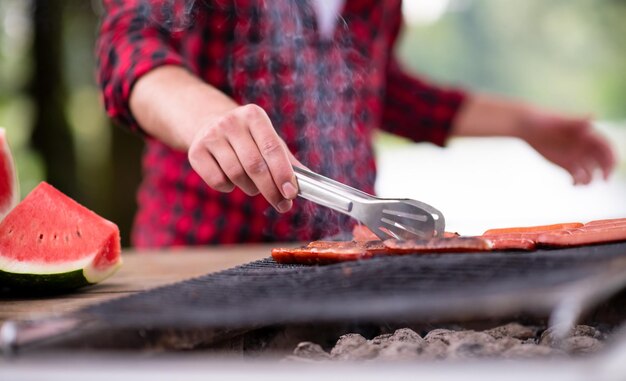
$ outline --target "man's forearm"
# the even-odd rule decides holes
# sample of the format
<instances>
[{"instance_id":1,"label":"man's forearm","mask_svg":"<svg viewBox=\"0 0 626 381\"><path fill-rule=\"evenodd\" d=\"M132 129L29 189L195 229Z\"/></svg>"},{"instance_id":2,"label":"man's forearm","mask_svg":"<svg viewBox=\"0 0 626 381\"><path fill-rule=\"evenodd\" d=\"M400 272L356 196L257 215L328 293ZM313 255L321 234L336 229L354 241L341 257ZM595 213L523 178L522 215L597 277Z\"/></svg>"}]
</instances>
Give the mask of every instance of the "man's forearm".
<instances>
[{"instance_id":1,"label":"man's forearm","mask_svg":"<svg viewBox=\"0 0 626 381\"><path fill-rule=\"evenodd\" d=\"M452 134L458 136L508 136L520 138L551 162L562 167L572 175L575 184L587 184L592 180L596 171L601 169L606 179L614 169L616 161L611 145L607 139L595 132L590 118L565 115L548 111L516 101L498 99L483 95L475 95L465 103L453 126Z\"/></svg>"},{"instance_id":2,"label":"man's forearm","mask_svg":"<svg viewBox=\"0 0 626 381\"><path fill-rule=\"evenodd\" d=\"M130 97L130 108L135 118L146 133L160 140L173 148L187 151L197 131L211 120L232 110L238 106L233 100L215 88L199 79L182 67L174 66L163 66L152 71L140 78L135 85Z\"/></svg>"},{"instance_id":3,"label":"man's forearm","mask_svg":"<svg viewBox=\"0 0 626 381\"><path fill-rule=\"evenodd\" d=\"M205 83L181 67L170 66L155 69L138 80L131 94L130 107L134 116L145 132L173 148L187 152L190 165L199 176L213 189L224 192L230 192L236 187L251 196L261 193L278 212L286 212L291 208L293 199L297 196L297 184L292 166L299 163L288 150L286 145L278 135L265 111L257 105L240 106L230 98L215 88Z\"/></svg>"},{"instance_id":4,"label":"man's forearm","mask_svg":"<svg viewBox=\"0 0 626 381\"><path fill-rule=\"evenodd\" d=\"M522 137L523 133L523 126L527 117L528 109L524 103L500 99L486 95L472 95L465 103L460 112L453 125L452 131L452 135L457 136L505 136Z\"/></svg>"}]
</instances>

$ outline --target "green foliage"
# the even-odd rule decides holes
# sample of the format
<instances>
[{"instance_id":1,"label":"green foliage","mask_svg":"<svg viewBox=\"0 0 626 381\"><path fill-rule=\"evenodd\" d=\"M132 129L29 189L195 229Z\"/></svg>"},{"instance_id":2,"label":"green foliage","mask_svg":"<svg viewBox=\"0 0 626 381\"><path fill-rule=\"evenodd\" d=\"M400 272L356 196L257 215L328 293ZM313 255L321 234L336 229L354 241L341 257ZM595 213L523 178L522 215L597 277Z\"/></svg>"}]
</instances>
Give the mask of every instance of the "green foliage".
<instances>
[{"instance_id":1,"label":"green foliage","mask_svg":"<svg viewBox=\"0 0 626 381\"><path fill-rule=\"evenodd\" d=\"M447 13L437 23L426 25L408 25L397 51L410 69L442 81L484 91L494 92L577 113L594 115L600 119L626 119L625 97L626 93L626 31L626 2L617 0L530 0L518 1L478 0L467 3L465 8Z\"/></svg>"}]
</instances>

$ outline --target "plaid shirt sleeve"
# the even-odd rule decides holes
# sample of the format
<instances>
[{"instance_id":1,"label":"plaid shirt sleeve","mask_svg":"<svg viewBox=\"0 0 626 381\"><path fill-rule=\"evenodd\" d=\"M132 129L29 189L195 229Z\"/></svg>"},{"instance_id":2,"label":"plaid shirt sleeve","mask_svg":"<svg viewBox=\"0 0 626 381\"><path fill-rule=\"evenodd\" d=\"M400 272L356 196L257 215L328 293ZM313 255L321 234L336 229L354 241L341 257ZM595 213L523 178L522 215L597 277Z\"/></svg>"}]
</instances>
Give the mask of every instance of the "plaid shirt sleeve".
<instances>
[{"instance_id":1,"label":"plaid shirt sleeve","mask_svg":"<svg viewBox=\"0 0 626 381\"><path fill-rule=\"evenodd\" d=\"M129 107L129 97L134 83L143 75L155 68L164 65L183 65L183 59L175 49L176 41L176 34L171 33L158 23L150 2L138 0L103 0L105 12L100 29L99 37L96 46L97 68L97 78L102 91L105 108L109 116L119 123L127 126L136 131L140 131L139 127L132 114Z\"/></svg>"},{"instance_id":2,"label":"plaid shirt sleeve","mask_svg":"<svg viewBox=\"0 0 626 381\"><path fill-rule=\"evenodd\" d=\"M434 85L422 79L412 76L405 72L395 57L391 54L386 71L386 93L383 112L382 129L391 133L408 138L415 141L428 141L440 146L445 145L455 118L468 95L460 89L445 88ZM393 46L397 38L402 21L400 11L395 21L391 46Z\"/></svg>"}]
</instances>

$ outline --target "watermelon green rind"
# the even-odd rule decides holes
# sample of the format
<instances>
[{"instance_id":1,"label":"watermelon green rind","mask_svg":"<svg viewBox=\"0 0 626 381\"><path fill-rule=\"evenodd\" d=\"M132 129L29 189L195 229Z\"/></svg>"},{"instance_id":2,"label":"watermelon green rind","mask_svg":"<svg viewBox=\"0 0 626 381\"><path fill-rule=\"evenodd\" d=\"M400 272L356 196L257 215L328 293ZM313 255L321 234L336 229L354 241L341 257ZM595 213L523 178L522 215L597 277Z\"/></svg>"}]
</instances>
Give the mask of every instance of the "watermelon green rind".
<instances>
[{"instance_id":1,"label":"watermelon green rind","mask_svg":"<svg viewBox=\"0 0 626 381\"><path fill-rule=\"evenodd\" d=\"M44 181L30 193L0 224L0 287L37 291L57 291L70 289L100 282L114 273L122 264L119 230L117 226L77 203Z\"/></svg>"},{"instance_id":2,"label":"watermelon green rind","mask_svg":"<svg viewBox=\"0 0 626 381\"><path fill-rule=\"evenodd\" d=\"M61 291L75 289L90 284L85 277L82 269L64 273L48 274L35 274L13 273L0 270L0 285L7 287L13 290L44 291Z\"/></svg>"},{"instance_id":3,"label":"watermelon green rind","mask_svg":"<svg viewBox=\"0 0 626 381\"><path fill-rule=\"evenodd\" d=\"M82 264L86 261L78 261L64 269L59 268L52 269L45 265L36 265L30 262L28 265L20 264L17 266L0 265L0 286L4 286L15 289L29 288L35 290L46 288L50 288L56 290L64 290L76 288L98 283L107 278L118 270L122 263L121 256L118 262L104 270L96 269L91 263L87 264ZM92 257L89 262L94 262ZM24 271L18 271L19 268Z\"/></svg>"},{"instance_id":4,"label":"watermelon green rind","mask_svg":"<svg viewBox=\"0 0 626 381\"><path fill-rule=\"evenodd\" d=\"M117 262L104 270L97 269L95 266L89 266L83 269L83 274L88 283L93 284L98 283L107 278L113 274L122 266L123 262L121 256L120 256Z\"/></svg>"},{"instance_id":5,"label":"watermelon green rind","mask_svg":"<svg viewBox=\"0 0 626 381\"><path fill-rule=\"evenodd\" d=\"M16 274L40 274L44 275L53 274L60 274L69 272L80 269L86 268L94 259L97 253L79 260L57 264L51 264L43 262L39 263L31 261L19 261L8 259L0 254L0 270Z\"/></svg>"}]
</instances>

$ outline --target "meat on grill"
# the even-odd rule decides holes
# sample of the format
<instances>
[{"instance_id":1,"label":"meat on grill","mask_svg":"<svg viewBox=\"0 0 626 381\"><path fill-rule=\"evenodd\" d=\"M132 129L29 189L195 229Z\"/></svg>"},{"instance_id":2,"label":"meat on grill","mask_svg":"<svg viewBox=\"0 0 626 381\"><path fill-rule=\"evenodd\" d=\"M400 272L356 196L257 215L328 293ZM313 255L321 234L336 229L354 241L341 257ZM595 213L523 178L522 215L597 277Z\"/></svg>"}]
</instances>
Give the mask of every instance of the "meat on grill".
<instances>
[{"instance_id":1,"label":"meat on grill","mask_svg":"<svg viewBox=\"0 0 626 381\"><path fill-rule=\"evenodd\" d=\"M396 255L426 253L461 253L518 250L532 251L540 247L566 247L620 241L626 240L626 219L617 219L592 221L586 224L572 223L501 229L490 229L481 236L462 237L455 233L447 233L443 236L425 240L391 240L380 241L367 227L360 225L356 226L353 231L354 240L345 242L323 241L315 241L302 248L277 248L272 250L272 257L280 263L325 264L363 259L381 255Z\"/></svg>"},{"instance_id":2,"label":"meat on grill","mask_svg":"<svg viewBox=\"0 0 626 381\"><path fill-rule=\"evenodd\" d=\"M542 233L561 230L579 228L585 226L581 223L576 222L574 223L566 223L547 225L524 227L502 228L494 229L490 229L484 232L483 236L499 235L504 234L519 234Z\"/></svg>"},{"instance_id":3,"label":"meat on grill","mask_svg":"<svg viewBox=\"0 0 626 381\"><path fill-rule=\"evenodd\" d=\"M538 245L552 247L561 247L578 246L603 243L622 241L626 240L626 224L621 226L605 225L585 226L579 229L567 230L549 234L543 234L538 237L536 241Z\"/></svg>"},{"instance_id":4,"label":"meat on grill","mask_svg":"<svg viewBox=\"0 0 626 381\"><path fill-rule=\"evenodd\" d=\"M386 248L381 240L377 241L363 241L359 242L355 241L340 242L328 241L315 241L302 248L276 248L272 250L272 256L275 261L281 263L320 264L325 264L369 258L376 255L386 254Z\"/></svg>"},{"instance_id":5,"label":"meat on grill","mask_svg":"<svg viewBox=\"0 0 626 381\"><path fill-rule=\"evenodd\" d=\"M444 237L442 238L434 238L426 240L400 240L390 239L383 242L386 249L386 253L392 254L411 253L447 253L470 252L481 252L493 250L490 241L481 237Z\"/></svg>"},{"instance_id":6,"label":"meat on grill","mask_svg":"<svg viewBox=\"0 0 626 381\"><path fill-rule=\"evenodd\" d=\"M483 239L489 242L492 250L516 250L531 251L536 249L537 247L536 241L532 235L527 234L523 234L507 233L509 234L482 236Z\"/></svg>"},{"instance_id":7,"label":"meat on grill","mask_svg":"<svg viewBox=\"0 0 626 381\"><path fill-rule=\"evenodd\" d=\"M613 242L626 240L626 219L595 220L585 224L572 223L530 227L487 230L482 237L492 237L496 238L493 244L494 249L512 249L508 244L517 240L521 241L525 240L532 241L532 245L536 247L562 247L579 246L593 244ZM527 250L532 250L530 242Z\"/></svg>"}]
</instances>

